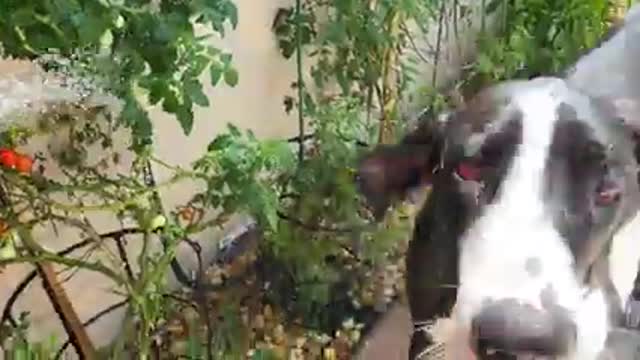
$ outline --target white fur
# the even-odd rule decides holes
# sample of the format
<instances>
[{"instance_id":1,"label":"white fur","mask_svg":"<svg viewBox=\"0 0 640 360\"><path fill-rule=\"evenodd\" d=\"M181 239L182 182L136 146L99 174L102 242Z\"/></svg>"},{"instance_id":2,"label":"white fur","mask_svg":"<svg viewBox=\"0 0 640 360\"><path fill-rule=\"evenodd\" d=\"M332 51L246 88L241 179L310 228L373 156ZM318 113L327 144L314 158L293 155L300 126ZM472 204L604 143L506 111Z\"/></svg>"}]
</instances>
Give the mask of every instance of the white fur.
<instances>
[{"instance_id":1,"label":"white fur","mask_svg":"<svg viewBox=\"0 0 640 360\"><path fill-rule=\"evenodd\" d=\"M623 227L614 238L610 256L610 272L615 286L623 301L627 298L631 291L640 257L640 248L636 234L640 233L640 214L638 214ZM447 344L445 359L450 360L477 360L468 347L469 342L468 333L459 326L460 322L454 314L451 319L439 319L434 328L435 341ZM579 312L580 322L584 324L593 323L586 329L598 330L598 326L604 320L600 317L604 316L603 306L600 302L602 298L599 293L595 293L583 303L583 311ZM593 358L593 352L599 350L599 343L595 343L591 349L587 347L579 353L574 355L573 359L588 359ZM603 334L596 334L595 338L601 338ZM584 336L592 337L583 332Z\"/></svg>"},{"instance_id":2,"label":"white fur","mask_svg":"<svg viewBox=\"0 0 640 360\"><path fill-rule=\"evenodd\" d=\"M640 239L637 234L640 234L640 214L636 214L636 216L623 227L614 238L610 256L609 268L612 280L623 302L630 295L640 259Z\"/></svg>"},{"instance_id":3,"label":"white fur","mask_svg":"<svg viewBox=\"0 0 640 360\"><path fill-rule=\"evenodd\" d=\"M578 334L577 353L570 359L581 360L594 360L604 344L607 332L606 306L602 294L596 290L584 299L585 290L578 285L574 276L572 255L553 225L542 200L545 162L547 158L556 120L557 99L562 98L558 92L564 89L563 85L555 81L539 80L539 84L516 93L513 97L514 104L523 112L523 140L505 177L496 201L488 207L466 233L461 243L460 284L457 301L453 314L453 319L457 327L457 340L463 342L453 346L463 353L458 358L468 358L468 352L464 349L472 318L480 309L485 299L515 298L541 309L541 291L551 285L557 296L557 303L571 311L577 326ZM541 262L541 273L534 278L525 270L525 262L534 256Z\"/></svg>"}]
</instances>

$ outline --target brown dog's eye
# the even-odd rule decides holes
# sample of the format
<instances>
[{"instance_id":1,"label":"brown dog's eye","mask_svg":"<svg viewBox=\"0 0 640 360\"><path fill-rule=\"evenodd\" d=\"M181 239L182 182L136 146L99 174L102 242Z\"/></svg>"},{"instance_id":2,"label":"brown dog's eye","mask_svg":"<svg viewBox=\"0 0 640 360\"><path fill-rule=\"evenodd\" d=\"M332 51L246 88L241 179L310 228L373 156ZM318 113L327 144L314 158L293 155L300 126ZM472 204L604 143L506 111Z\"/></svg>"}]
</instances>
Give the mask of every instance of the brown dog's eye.
<instances>
[{"instance_id":1,"label":"brown dog's eye","mask_svg":"<svg viewBox=\"0 0 640 360\"><path fill-rule=\"evenodd\" d=\"M481 169L478 165L470 161L465 162L461 162L457 167L455 171L456 175L464 181L480 181L482 173Z\"/></svg>"},{"instance_id":2,"label":"brown dog's eye","mask_svg":"<svg viewBox=\"0 0 640 360\"><path fill-rule=\"evenodd\" d=\"M597 192L595 202L597 206L608 206L612 205L616 203L620 200L621 196L621 191L619 186L613 182L609 181L603 181L597 189Z\"/></svg>"}]
</instances>

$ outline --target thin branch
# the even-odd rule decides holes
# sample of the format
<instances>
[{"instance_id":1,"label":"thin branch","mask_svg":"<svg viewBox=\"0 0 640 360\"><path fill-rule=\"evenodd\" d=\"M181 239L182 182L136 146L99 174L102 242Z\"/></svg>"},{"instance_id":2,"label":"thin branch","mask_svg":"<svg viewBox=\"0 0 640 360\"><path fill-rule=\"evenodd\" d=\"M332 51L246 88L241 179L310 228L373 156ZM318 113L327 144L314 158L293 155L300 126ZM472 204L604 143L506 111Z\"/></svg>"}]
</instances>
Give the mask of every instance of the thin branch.
<instances>
[{"instance_id":1,"label":"thin branch","mask_svg":"<svg viewBox=\"0 0 640 360\"><path fill-rule=\"evenodd\" d=\"M300 199L301 197L301 195L296 193L283 193L279 196L279 200L292 199Z\"/></svg>"},{"instance_id":2,"label":"thin branch","mask_svg":"<svg viewBox=\"0 0 640 360\"><path fill-rule=\"evenodd\" d=\"M118 284L122 284L126 282L113 270L99 263L89 263L73 259L58 256L56 253L44 252L36 255L19 256L9 259L0 260L0 265L4 265L24 263L50 262L71 267L78 267L100 273L108 277Z\"/></svg>"},{"instance_id":3,"label":"thin branch","mask_svg":"<svg viewBox=\"0 0 640 360\"><path fill-rule=\"evenodd\" d=\"M37 270L33 270L20 282L5 304L4 310L0 319L0 324L4 324L5 322L9 321L12 326L17 326L17 323L11 313L13 306L19 297L33 280L37 277ZM128 234L142 233L142 230L137 228L127 228L110 232L99 235L102 239L111 238L115 238ZM92 243L95 240L89 238L72 245L56 253L59 256L65 256Z\"/></svg>"},{"instance_id":4,"label":"thin branch","mask_svg":"<svg viewBox=\"0 0 640 360\"><path fill-rule=\"evenodd\" d=\"M444 17L446 10L446 1L442 0L438 21L438 28L436 42L436 51L434 57L434 63L432 75L432 87L436 87L438 68L440 60L442 41L443 23ZM483 5L485 1L483 0Z\"/></svg>"},{"instance_id":5,"label":"thin branch","mask_svg":"<svg viewBox=\"0 0 640 360\"><path fill-rule=\"evenodd\" d=\"M164 297L170 299L188 306L194 309L197 309L197 304L194 303L194 302L174 294L169 293L161 295Z\"/></svg>"},{"instance_id":6,"label":"thin branch","mask_svg":"<svg viewBox=\"0 0 640 360\"><path fill-rule=\"evenodd\" d=\"M400 25L400 28L407 38L408 38L412 48L418 57L424 62L428 64L430 64L433 62L426 58L426 57L418 47L416 44L413 36L407 27L404 23Z\"/></svg>"},{"instance_id":7,"label":"thin branch","mask_svg":"<svg viewBox=\"0 0 640 360\"><path fill-rule=\"evenodd\" d=\"M315 136L314 132L310 134L304 134L293 137L286 139L286 142L292 143L294 142L299 143L302 141L307 141L313 139Z\"/></svg>"},{"instance_id":8,"label":"thin branch","mask_svg":"<svg viewBox=\"0 0 640 360\"><path fill-rule=\"evenodd\" d=\"M124 236L120 236L122 237L118 237L114 238L120 258L123 263L125 271L129 279L129 280L133 281L135 278L128 258L124 244Z\"/></svg>"},{"instance_id":9,"label":"thin branch","mask_svg":"<svg viewBox=\"0 0 640 360\"><path fill-rule=\"evenodd\" d=\"M126 299L119 302L113 304L107 308L97 313L86 321L81 324L85 327L87 327L98 321L99 319L120 308L127 304L129 300ZM56 354L55 359L60 359L67 347L72 343L68 339L61 347Z\"/></svg>"},{"instance_id":10,"label":"thin branch","mask_svg":"<svg viewBox=\"0 0 640 360\"><path fill-rule=\"evenodd\" d=\"M356 139L349 139L346 137L342 135L338 134L337 136L342 140L346 142L353 142L358 146L364 147L368 147L369 145L368 143L362 140ZM287 142L292 143L299 143L300 141L300 136L297 136L286 139ZM303 140L304 141L308 141L315 138L317 134L313 133L312 134L308 134L304 135Z\"/></svg>"},{"instance_id":11,"label":"thin branch","mask_svg":"<svg viewBox=\"0 0 640 360\"><path fill-rule=\"evenodd\" d=\"M301 14L302 0L296 0L295 7L295 19L296 31L295 35L296 41L296 57L297 79L298 115L299 139L300 137L298 159L299 163L302 164L304 157L304 140L303 140L305 132L304 115L304 82L303 75L302 52L302 37Z\"/></svg>"}]
</instances>

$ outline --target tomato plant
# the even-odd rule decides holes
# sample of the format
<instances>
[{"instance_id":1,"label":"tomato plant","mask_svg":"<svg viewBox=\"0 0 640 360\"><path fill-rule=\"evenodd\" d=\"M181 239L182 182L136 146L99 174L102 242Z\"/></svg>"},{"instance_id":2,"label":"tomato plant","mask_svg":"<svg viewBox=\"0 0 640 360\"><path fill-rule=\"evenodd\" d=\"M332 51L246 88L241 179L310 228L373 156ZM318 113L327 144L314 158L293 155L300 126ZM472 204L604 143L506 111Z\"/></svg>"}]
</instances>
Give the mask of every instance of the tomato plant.
<instances>
[{"instance_id":1,"label":"tomato plant","mask_svg":"<svg viewBox=\"0 0 640 360\"><path fill-rule=\"evenodd\" d=\"M477 59L471 66L467 79L469 92L473 92L486 84L513 78L522 78L555 73L562 71L588 49L592 48L603 36L609 26L609 9L620 7L615 1L603 0L592 0L588 1L576 0L563 1L545 0L534 1L526 0L513 0L507 1L495 0L488 3L487 9L499 15L496 10L502 10L502 15L498 23L497 33L484 32L479 40L479 54ZM631 3L627 2L623 8Z\"/></svg>"},{"instance_id":2,"label":"tomato plant","mask_svg":"<svg viewBox=\"0 0 640 360\"><path fill-rule=\"evenodd\" d=\"M133 133L134 148L140 151L151 142L153 129L148 113L139 102L134 88L143 87L150 104L162 104L163 110L175 116L185 133L189 134L193 125L193 106L209 106L208 97L204 94L200 76L203 72L208 71L211 84L216 85L222 79L230 86L235 86L239 80L237 72L231 63L232 55L212 46L206 41L213 35L224 36L228 25L235 29L238 21L237 9L232 0L192 1L188 2L165 0L154 2L135 0L113 1L89 0L72 0L53 3L47 0L4 1L0 15L0 41L5 55L18 58L39 59L47 68L68 71L93 80L125 102L124 110L119 118L119 123L130 128ZM196 25L209 30L203 35L196 35Z\"/></svg>"}]
</instances>

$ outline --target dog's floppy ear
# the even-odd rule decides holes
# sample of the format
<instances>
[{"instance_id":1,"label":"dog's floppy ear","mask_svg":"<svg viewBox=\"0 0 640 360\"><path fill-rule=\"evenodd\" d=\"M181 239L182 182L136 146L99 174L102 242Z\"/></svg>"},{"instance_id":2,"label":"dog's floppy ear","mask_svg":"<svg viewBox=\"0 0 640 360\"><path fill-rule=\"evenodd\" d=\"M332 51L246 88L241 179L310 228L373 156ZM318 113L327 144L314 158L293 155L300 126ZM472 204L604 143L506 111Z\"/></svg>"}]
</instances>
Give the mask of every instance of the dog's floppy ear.
<instances>
[{"instance_id":1,"label":"dog's floppy ear","mask_svg":"<svg viewBox=\"0 0 640 360\"><path fill-rule=\"evenodd\" d=\"M358 166L356 179L359 191L364 196L376 219L380 219L394 200L403 200L411 190L428 183L440 161L444 140L442 125L435 121L423 120L416 129L407 134L400 143L392 145L379 145L361 159Z\"/></svg>"}]
</instances>

